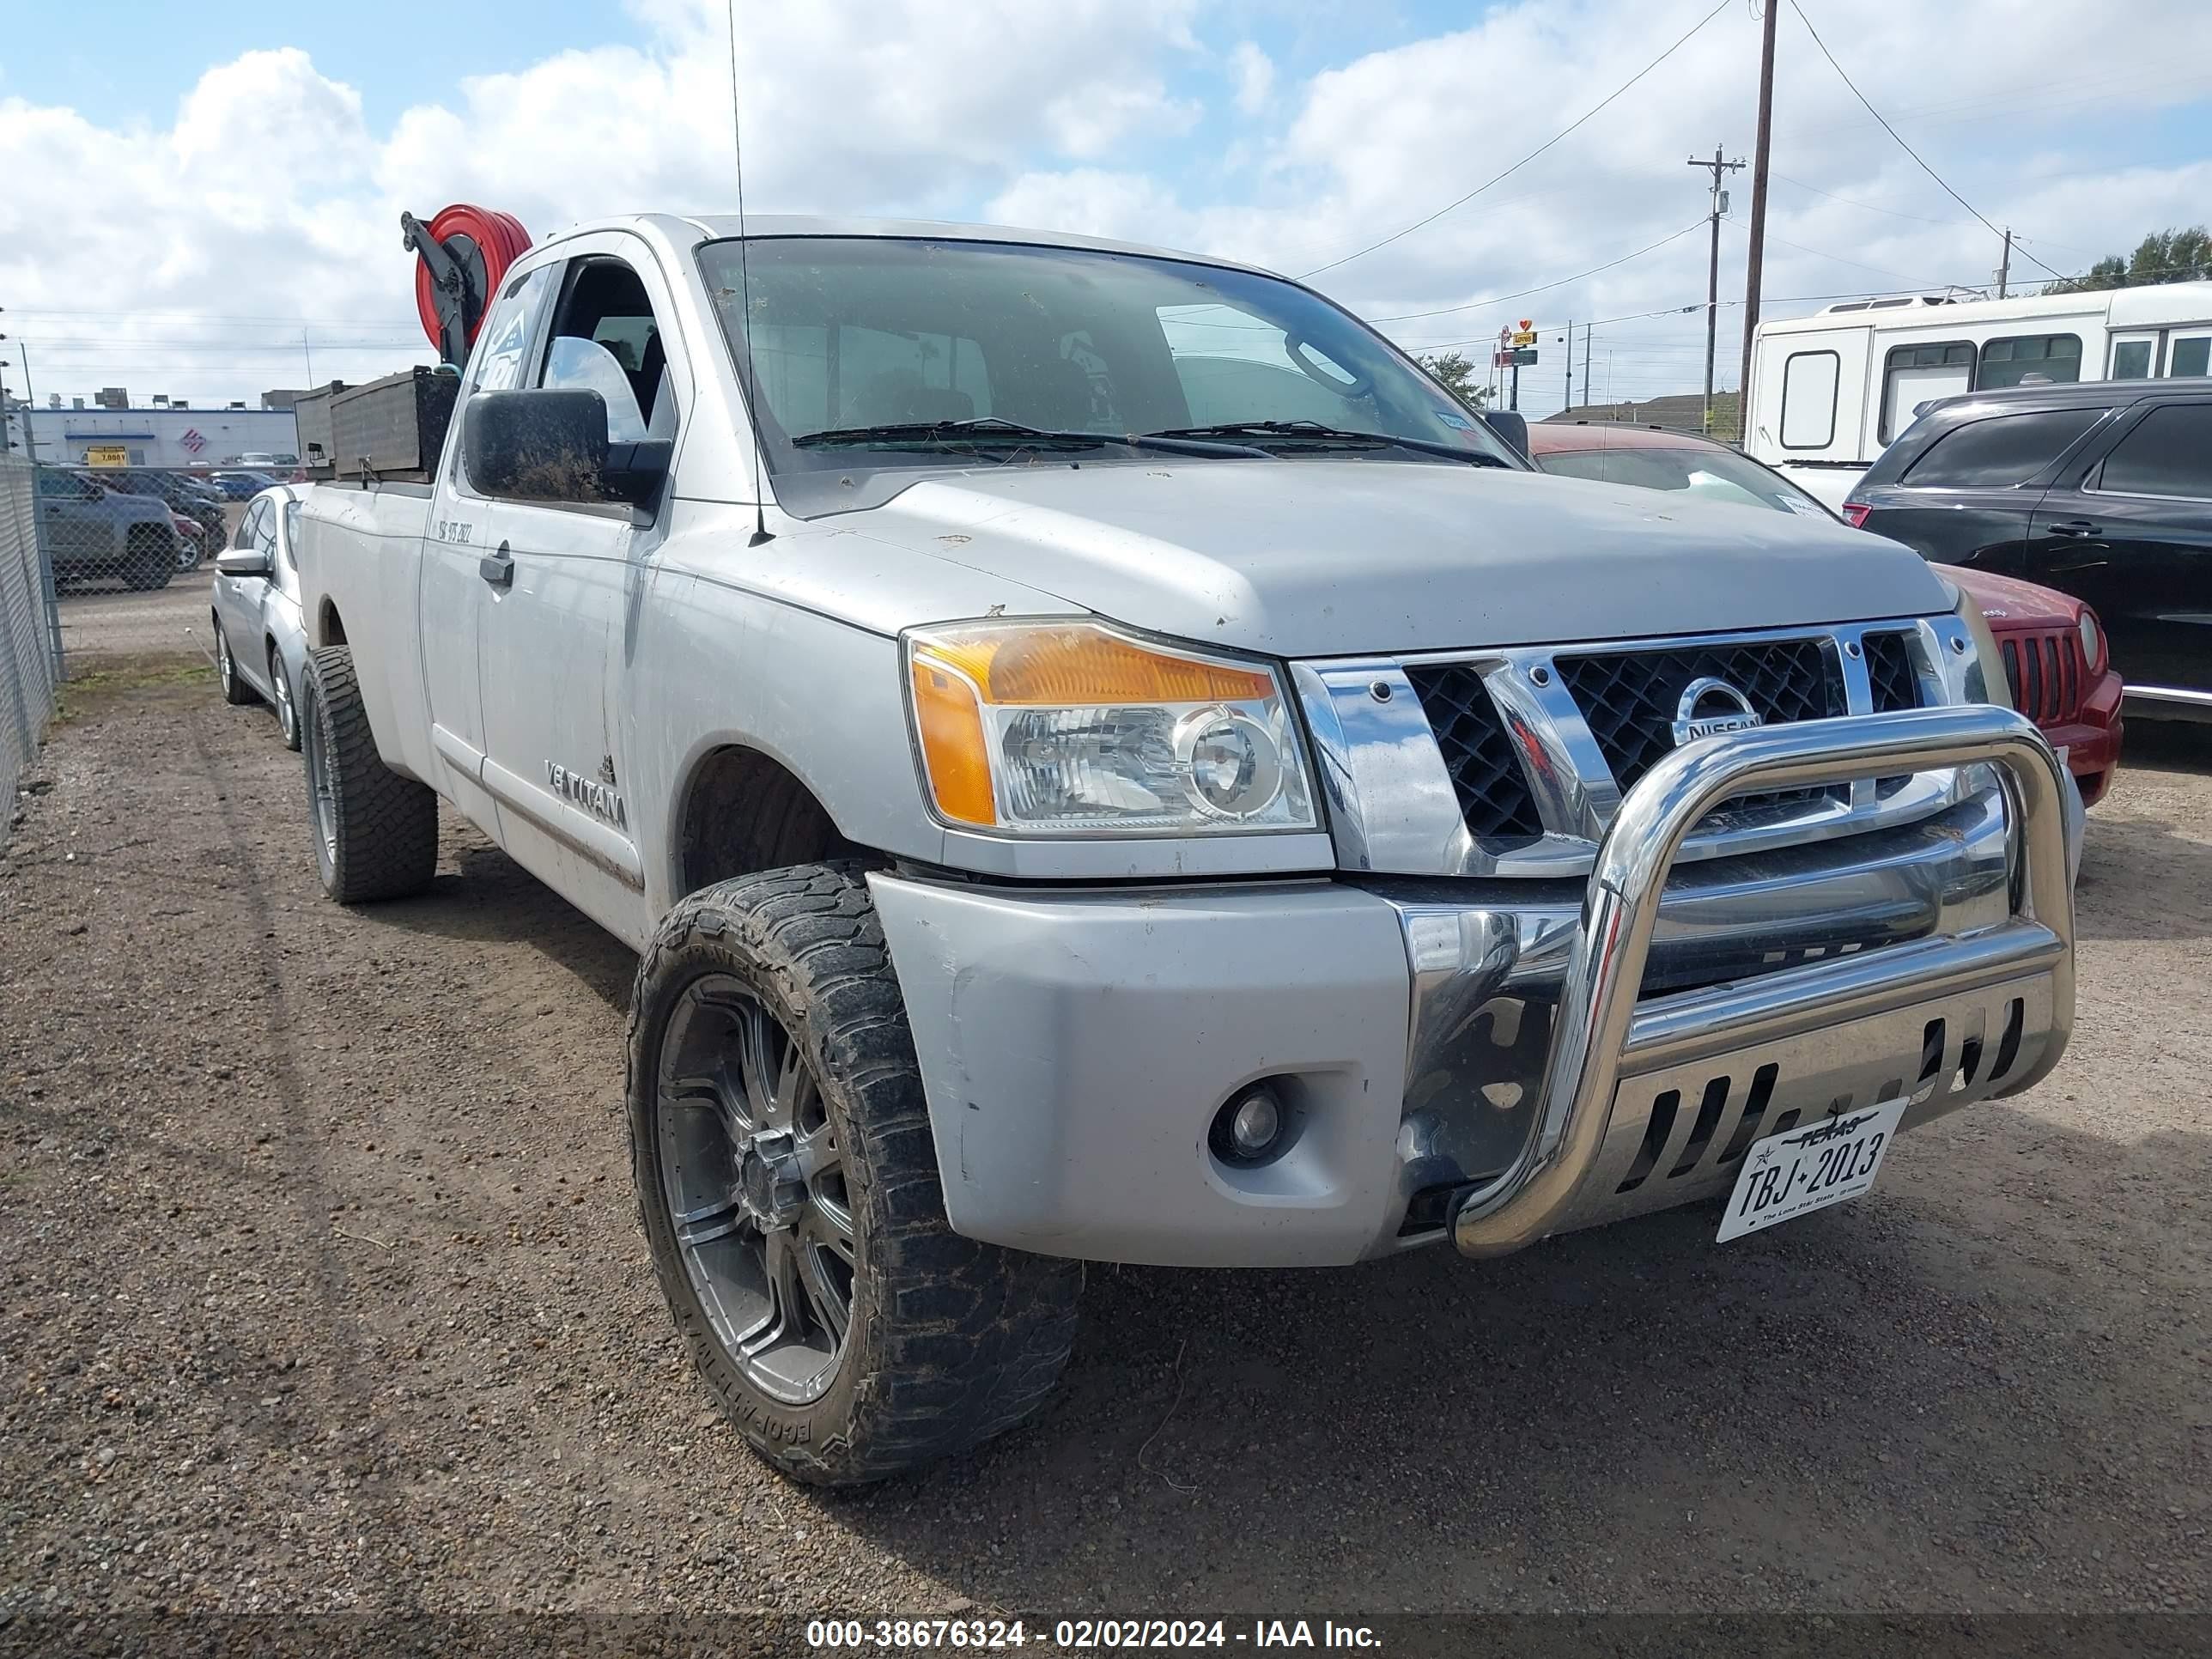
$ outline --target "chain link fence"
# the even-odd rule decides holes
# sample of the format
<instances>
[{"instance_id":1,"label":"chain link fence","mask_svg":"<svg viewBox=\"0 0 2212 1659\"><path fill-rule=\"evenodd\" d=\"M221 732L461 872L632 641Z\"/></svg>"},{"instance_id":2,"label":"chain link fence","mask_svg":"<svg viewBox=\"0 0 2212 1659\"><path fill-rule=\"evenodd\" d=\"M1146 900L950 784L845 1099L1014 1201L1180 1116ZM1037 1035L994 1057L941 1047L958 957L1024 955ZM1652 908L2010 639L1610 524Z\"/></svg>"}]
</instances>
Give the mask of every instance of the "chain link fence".
<instances>
[{"instance_id":1,"label":"chain link fence","mask_svg":"<svg viewBox=\"0 0 2212 1659\"><path fill-rule=\"evenodd\" d=\"M281 478L275 475L234 470L39 465L34 471L39 538L58 589L64 595L94 587L148 590L165 586L176 576L210 560L226 545L240 504Z\"/></svg>"},{"instance_id":2,"label":"chain link fence","mask_svg":"<svg viewBox=\"0 0 2212 1659\"><path fill-rule=\"evenodd\" d=\"M5 842L19 782L33 760L53 708L60 670L60 644L53 587L40 548L36 470L21 459L0 456L0 844Z\"/></svg>"}]
</instances>

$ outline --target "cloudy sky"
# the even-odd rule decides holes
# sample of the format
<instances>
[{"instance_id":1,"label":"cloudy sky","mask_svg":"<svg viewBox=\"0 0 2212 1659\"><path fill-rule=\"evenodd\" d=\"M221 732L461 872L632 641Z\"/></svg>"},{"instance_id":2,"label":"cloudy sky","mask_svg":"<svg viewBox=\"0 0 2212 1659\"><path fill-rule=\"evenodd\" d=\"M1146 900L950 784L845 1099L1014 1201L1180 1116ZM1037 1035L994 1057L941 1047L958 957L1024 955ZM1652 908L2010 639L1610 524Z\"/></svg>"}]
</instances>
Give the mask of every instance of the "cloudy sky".
<instances>
[{"instance_id":1,"label":"cloudy sky","mask_svg":"<svg viewBox=\"0 0 2212 1659\"><path fill-rule=\"evenodd\" d=\"M756 210L880 213L1076 229L1235 256L1304 275L1411 346L1489 345L1501 324L1527 315L1545 329L1543 364L1523 379L1523 410L1540 416L1561 403L1564 325L1595 319L1591 379L1612 399L1696 389L1702 375L1705 174L1685 165L1692 151L1747 155L1754 127L1759 0L1510 0L1506 3L1294 0L736 0L750 203ZM381 0L369 9L238 1L212 9L122 0L99 9L15 6L0 42L0 330L28 346L39 400L114 383L209 403L426 360L396 215L470 200L514 212L538 234L610 212L732 208L728 39L720 0ZM2212 218L2212 8L2200 0L1798 0L1857 86L1975 210L2021 234L2014 280L2079 270L2154 228ZM1781 13L1766 288L1770 315L1816 309L1820 296L1991 280L1999 244L1871 118L1820 52L1791 0ZM1686 43L1575 131L1463 204L1354 258L1489 180L1614 92L1687 33ZM1741 299L1746 235L1723 226L1721 295ZM1735 381L1741 313L1722 310L1721 384ZM1748 170L1730 180L1735 221L1748 210Z\"/></svg>"}]
</instances>

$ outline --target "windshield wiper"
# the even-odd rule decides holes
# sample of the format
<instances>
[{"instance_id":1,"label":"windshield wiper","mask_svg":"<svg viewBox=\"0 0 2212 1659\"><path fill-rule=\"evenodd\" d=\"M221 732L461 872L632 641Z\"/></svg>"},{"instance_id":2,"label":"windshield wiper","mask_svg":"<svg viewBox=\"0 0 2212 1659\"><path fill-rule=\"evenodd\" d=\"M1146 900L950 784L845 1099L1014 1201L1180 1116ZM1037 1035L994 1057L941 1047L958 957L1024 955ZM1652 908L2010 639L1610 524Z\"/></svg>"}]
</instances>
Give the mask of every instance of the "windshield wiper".
<instances>
[{"instance_id":1,"label":"windshield wiper","mask_svg":"<svg viewBox=\"0 0 2212 1659\"><path fill-rule=\"evenodd\" d=\"M1263 442L1288 441L1316 447L1358 448L1397 447L1477 465L1510 468L1511 464L1497 456L1442 441L1332 428L1311 420L1231 422L1185 428L1170 429L1145 435L1156 439L1198 440L1215 438L1248 438Z\"/></svg>"},{"instance_id":2,"label":"windshield wiper","mask_svg":"<svg viewBox=\"0 0 2212 1659\"><path fill-rule=\"evenodd\" d=\"M794 447L1048 447L1056 448L1125 447L1137 450L1201 456L1267 458L1266 452L1247 444L1205 441L1204 435L1176 434L1120 434L1072 429L1043 429L994 416L946 421L899 422L825 429L800 434L791 441Z\"/></svg>"}]
</instances>

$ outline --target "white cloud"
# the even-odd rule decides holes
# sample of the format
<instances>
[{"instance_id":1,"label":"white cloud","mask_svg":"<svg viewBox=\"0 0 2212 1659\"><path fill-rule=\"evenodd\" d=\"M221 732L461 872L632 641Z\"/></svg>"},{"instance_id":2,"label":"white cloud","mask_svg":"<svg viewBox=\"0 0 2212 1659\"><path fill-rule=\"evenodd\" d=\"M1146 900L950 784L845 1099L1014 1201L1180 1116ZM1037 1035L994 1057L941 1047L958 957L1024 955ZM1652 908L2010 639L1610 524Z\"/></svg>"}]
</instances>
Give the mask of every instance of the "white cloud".
<instances>
[{"instance_id":1,"label":"white cloud","mask_svg":"<svg viewBox=\"0 0 2212 1659\"><path fill-rule=\"evenodd\" d=\"M1231 52L1230 60L1237 108L1247 115L1256 114L1266 107L1273 89L1275 74L1273 63L1266 52L1249 40L1240 41Z\"/></svg>"},{"instance_id":2,"label":"white cloud","mask_svg":"<svg viewBox=\"0 0 2212 1659\"><path fill-rule=\"evenodd\" d=\"M1048 8L1012 0L749 6L740 46L750 203L757 209L980 216L1227 253L1297 273L1396 232L1499 170L1644 67L1697 13L1619 0L1522 0L1492 8L1472 27L1291 76L1285 65L1312 58L1314 34L1202 42L1196 0L1066 0ZM578 219L642 207L723 210L733 205L724 11L719 0L630 0L642 43L556 52L371 125L356 91L293 49L249 52L205 72L166 125L110 125L18 98L0 101L0 279L16 337L33 338L40 388L76 392L131 376L150 389L237 397L306 376L280 325L210 319L311 317L316 374L358 378L422 350L396 215L469 199L514 212L541 235ZM2126 249L2149 227L2201 220L2212 161L2143 161L2139 137L2149 112L2203 96L2204 82L2174 68L2212 58L2212 10L2196 0L2136 0L2130 38L2159 41L2155 62L2081 53L2110 27L2100 0L1978 0L1905 9L1887 0L1824 0L1808 8L1847 69L1969 200L2023 236L2015 280ZM1605 263L1699 218L1703 179L1683 159L1722 140L1740 155L1751 137L1757 29L1732 7L1631 91L1542 156L1433 224L1316 279L1369 315L1434 309L1534 287ZM1767 286L1771 297L1988 277L1997 246L1873 124L1789 11L1783 16ZM1395 325L1412 344L1490 337L1505 315L1614 317L1703 299L1703 228L1643 259L1522 300ZM1699 317L1625 323L1597 343L1638 391L1679 388L1703 362ZM1723 294L1740 291L1743 232L1723 228ZM1723 314L1723 381L1733 380L1735 319ZM1222 107L1202 111L1189 88L1211 82ZM1163 144L1205 118L1206 143ZM1740 219L1749 186L1732 178Z\"/></svg>"}]
</instances>

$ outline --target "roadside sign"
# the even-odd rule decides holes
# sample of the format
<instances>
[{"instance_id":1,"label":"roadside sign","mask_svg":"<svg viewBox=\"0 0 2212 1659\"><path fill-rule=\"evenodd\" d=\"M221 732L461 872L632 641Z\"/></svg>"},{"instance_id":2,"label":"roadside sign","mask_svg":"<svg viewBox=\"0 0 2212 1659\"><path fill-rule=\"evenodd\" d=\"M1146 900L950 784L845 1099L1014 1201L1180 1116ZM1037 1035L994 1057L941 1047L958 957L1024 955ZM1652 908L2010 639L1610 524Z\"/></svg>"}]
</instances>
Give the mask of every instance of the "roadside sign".
<instances>
[{"instance_id":1,"label":"roadside sign","mask_svg":"<svg viewBox=\"0 0 2212 1659\"><path fill-rule=\"evenodd\" d=\"M127 447L120 445L89 445L85 453L85 465L95 467L125 467L128 464Z\"/></svg>"},{"instance_id":2,"label":"roadside sign","mask_svg":"<svg viewBox=\"0 0 2212 1659\"><path fill-rule=\"evenodd\" d=\"M1512 353L1513 361L1520 366L1525 367L1535 364L1538 361L1539 355L1537 350L1532 347L1521 347Z\"/></svg>"},{"instance_id":3,"label":"roadside sign","mask_svg":"<svg viewBox=\"0 0 2212 1659\"><path fill-rule=\"evenodd\" d=\"M1514 332L1510 337L1510 343L1516 347L1527 347L1535 344L1536 335L1534 331L1524 328Z\"/></svg>"}]
</instances>

